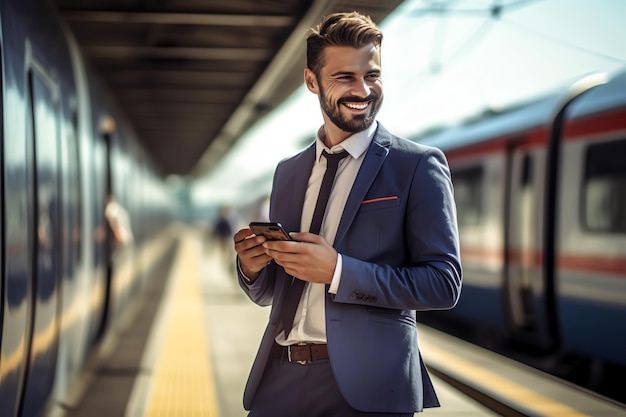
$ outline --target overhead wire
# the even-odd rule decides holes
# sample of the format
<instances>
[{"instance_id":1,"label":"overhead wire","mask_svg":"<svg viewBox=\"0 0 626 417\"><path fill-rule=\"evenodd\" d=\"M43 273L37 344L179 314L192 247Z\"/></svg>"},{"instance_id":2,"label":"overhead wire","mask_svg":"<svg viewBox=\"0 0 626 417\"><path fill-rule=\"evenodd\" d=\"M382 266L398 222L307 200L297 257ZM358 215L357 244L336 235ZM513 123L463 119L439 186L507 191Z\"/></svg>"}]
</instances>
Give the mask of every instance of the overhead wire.
<instances>
[{"instance_id":1,"label":"overhead wire","mask_svg":"<svg viewBox=\"0 0 626 417\"><path fill-rule=\"evenodd\" d=\"M416 9L407 14L412 17L417 17L429 14L437 14L442 16L454 14L477 15L487 15L486 19L463 44L456 48L454 52L444 59L443 56L443 50L447 28L446 21L443 17L439 22L433 43L433 48L428 73L435 74L442 72L444 67L444 61L447 67L461 60L474 49L494 25L495 20L499 19L505 9L521 7L529 3L543 0L520 0L504 3L500 0L494 0L488 7L478 8L454 8L454 3L458 3L458 0L452 0L446 1L434 0L430 6L424 8Z\"/></svg>"},{"instance_id":2,"label":"overhead wire","mask_svg":"<svg viewBox=\"0 0 626 417\"><path fill-rule=\"evenodd\" d=\"M586 48L546 34L531 29L517 22L507 19L501 19L502 22L518 30L534 36L542 40L574 50L593 56L619 63L626 63L626 58L621 58Z\"/></svg>"},{"instance_id":3,"label":"overhead wire","mask_svg":"<svg viewBox=\"0 0 626 417\"><path fill-rule=\"evenodd\" d=\"M445 59L446 66L450 66L457 62L461 61L463 57L468 55L474 47L478 45L481 39L484 38L489 31L494 25L494 21L490 16L475 30L469 38ZM443 70L443 63L441 62L434 65L431 62L431 72L435 73Z\"/></svg>"},{"instance_id":4,"label":"overhead wire","mask_svg":"<svg viewBox=\"0 0 626 417\"><path fill-rule=\"evenodd\" d=\"M460 0L449 0L445 1L439 0L432 0L427 2L430 6L420 7L408 12L408 15L414 17L418 17L422 15L433 14L450 14L483 15L486 13L493 14L495 10L500 10L517 8L535 2L544 1L546 0L516 0L504 3L500 1L495 1L491 4L485 7L473 7L469 8L461 7L451 7L455 3L459 3ZM471 3L475 3L473 0Z\"/></svg>"},{"instance_id":5,"label":"overhead wire","mask_svg":"<svg viewBox=\"0 0 626 417\"><path fill-rule=\"evenodd\" d=\"M428 6L411 11L407 14L413 18L428 15L439 15L443 18L439 22L436 30L428 73L435 74L442 72L444 68L460 61L472 51L492 28L497 20L517 30L549 42L586 54L622 64L626 63L626 59L604 53L577 45L547 34L539 32L512 20L503 17L504 11L509 12L514 9L526 6L530 4L546 0L519 0L507 2L496 0L489 6L481 8L459 8L454 6L459 0L444 1L440 0L431 0ZM451 15L483 15L487 14L487 18L471 35L467 40L445 58L443 52L447 30L447 18Z\"/></svg>"}]
</instances>

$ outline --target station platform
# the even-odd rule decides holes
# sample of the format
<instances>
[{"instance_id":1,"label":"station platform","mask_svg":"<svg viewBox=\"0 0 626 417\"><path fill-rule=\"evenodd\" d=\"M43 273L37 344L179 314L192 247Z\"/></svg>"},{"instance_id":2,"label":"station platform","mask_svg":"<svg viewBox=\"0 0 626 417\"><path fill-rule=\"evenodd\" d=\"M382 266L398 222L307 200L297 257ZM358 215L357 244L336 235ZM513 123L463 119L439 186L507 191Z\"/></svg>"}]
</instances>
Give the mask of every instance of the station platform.
<instances>
[{"instance_id":1,"label":"station platform","mask_svg":"<svg viewBox=\"0 0 626 417\"><path fill-rule=\"evenodd\" d=\"M247 415L242 403L244 386L270 311L251 302L240 289L236 281L232 255L224 257L218 246L204 240L200 230L181 227L177 249L168 264L145 289L136 309L129 314L124 324L116 327L115 336L106 342L85 373L72 400L64 410L56 413L55 417L168 416L242 417ZM431 358L434 366L433 379L442 407L425 411L424 415L473 417L503 415L486 407L438 376L445 374L444 368L469 369L468 373L483 378L491 378L501 370L505 372L504 362L494 362L481 356L481 352L465 345L459 348L470 356L462 357L451 352L448 347L456 343L449 338L425 327L422 336L422 352L428 366ZM556 406L544 397L531 397L532 387L525 387L527 401L543 400L528 415L578 416L623 415L617 406L605 414L560 414L574 409ZM495 383L505 391L516 387L505 383L507 375L499 375Z\"/></svg>"}]
</instances>

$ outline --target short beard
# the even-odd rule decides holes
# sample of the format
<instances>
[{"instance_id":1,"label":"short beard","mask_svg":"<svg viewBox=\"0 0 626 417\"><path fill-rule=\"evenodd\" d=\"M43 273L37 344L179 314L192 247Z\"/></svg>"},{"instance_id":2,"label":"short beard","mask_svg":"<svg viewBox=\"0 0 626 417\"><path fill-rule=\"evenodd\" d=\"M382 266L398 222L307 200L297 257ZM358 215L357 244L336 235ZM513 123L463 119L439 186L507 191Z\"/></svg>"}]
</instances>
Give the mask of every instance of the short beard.
<instances>
[{"instance_id":1,"label":"short beard","mask_svg":"<svg viewBox=\"0 0 626 417\"><path fill-rule=\"evenodd\" d=\"M372 94L365 99L353 97L341 97L336 103L332 103L327 97L321 84L318 78L318 84L320 92L319 97L320 104L323 111L334 124L343 131L353 133L357 133L368 129L372 124L379 109L382 102L382 97ZM367 114L354 116L348 119L344 116L340 110L340 106L345 102L365 102L371 101L369 112Z\"/></svg>"}]
</instances>

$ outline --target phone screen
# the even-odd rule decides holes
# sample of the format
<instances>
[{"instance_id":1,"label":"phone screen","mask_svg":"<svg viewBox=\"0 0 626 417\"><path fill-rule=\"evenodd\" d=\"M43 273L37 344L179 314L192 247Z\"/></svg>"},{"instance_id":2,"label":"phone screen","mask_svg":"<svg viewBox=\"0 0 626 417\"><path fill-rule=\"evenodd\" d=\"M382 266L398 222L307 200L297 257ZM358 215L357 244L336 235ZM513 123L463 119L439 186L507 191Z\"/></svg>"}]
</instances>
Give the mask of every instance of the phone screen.
<instances>
[{"instance_id":1,"label":"phone screen","mask_svg":"<svg viewBox=\"0 0 626 417\"><path fill-rule=\"evenodd\" d=\"M269 240L293 240L289 235L284 229L280 223L272 222L251 222L249 226L253 232L257 235L261 235L265 236Z\"/></svg>"}]
</instances>

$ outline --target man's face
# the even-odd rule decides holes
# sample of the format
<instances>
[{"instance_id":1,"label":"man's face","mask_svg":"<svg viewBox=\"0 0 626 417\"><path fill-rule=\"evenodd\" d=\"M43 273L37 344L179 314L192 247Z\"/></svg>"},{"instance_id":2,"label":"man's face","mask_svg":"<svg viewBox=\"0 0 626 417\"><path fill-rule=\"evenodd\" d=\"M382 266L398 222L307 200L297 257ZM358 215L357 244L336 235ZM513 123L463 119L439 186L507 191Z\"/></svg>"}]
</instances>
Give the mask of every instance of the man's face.
<instances>
[{"instance_id":1,"label":"man's face","mask_svg":"<svg viewBox=\"0 0 626 417\"><path fill-rule=\"evenodd\" d=\"M324 52L324 65L316 76L311 71L306 80L310 90L317 93L326 123L330 122L344 132L355 133L365 130L373 123L382 102L383 94L380 59L380 50L372 44L358 49L350 47L327 47ZM315 85L312 89L310 77L314 77Z\"/></svg>"}]
</instances>

